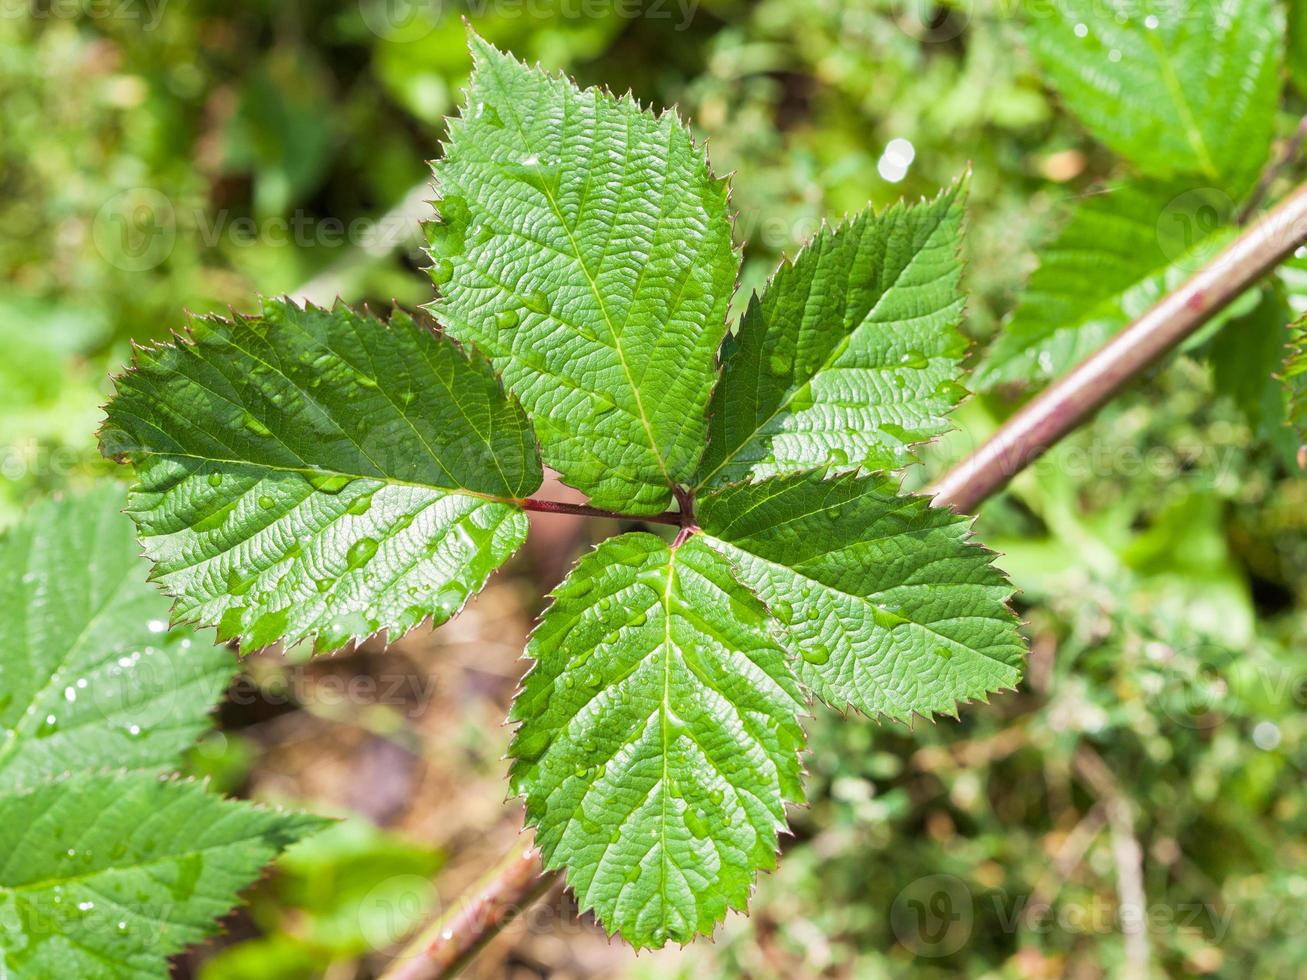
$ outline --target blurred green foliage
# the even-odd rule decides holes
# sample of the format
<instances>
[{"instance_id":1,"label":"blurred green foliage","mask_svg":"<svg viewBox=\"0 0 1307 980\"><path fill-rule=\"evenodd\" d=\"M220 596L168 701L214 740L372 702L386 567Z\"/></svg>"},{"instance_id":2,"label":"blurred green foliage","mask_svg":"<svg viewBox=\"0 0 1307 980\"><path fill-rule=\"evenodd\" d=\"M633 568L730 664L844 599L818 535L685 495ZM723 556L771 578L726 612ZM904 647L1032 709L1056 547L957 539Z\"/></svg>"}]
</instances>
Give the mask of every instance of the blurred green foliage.
<instances>
[{"instance_id":1,"label":"blurred green foliage","mask_svg":"<svg viewBox=\"0 0 1307 980\"><path fill-rule=\"evenodd\" d=\"M733 172L738 239L748 243L741 299L820 225L866 205L931 193L971 166L968 331L984 342L999 328L1068 202L1127 170L1091 139L1040 81L1012 5L1002 0L717 0L635 3L536 0L123 3L33 2L0 6L0 524L32 497L103 472L92 447L107 368L181 323L181 309L250 308L256 293L296 292L315 279L352 302L417 304L428 297L415 257L416 219L378 230L379 218L419 194L468 66L460 13L496 45L659 105L676 105L708 142L716 169ZM1277 321L1307 293L1287 277L1216 335L1205 335L1025 474L984 512L979 527L1017 583L1034 653L1022 692L963 710L960 721L908 728L812 721L811 798L777 874L766 877L749 918L733 917L717 945L696 944L679 967L685 976L1097 976L1127 971L1130 888L1141 888L1151 921L1144 934L1158 970L1173 975L1298 976L1307 953L1298 913L1307 895L1307 668L1302 659L1307 598L1307 488L1266 373L1281 357ZM421 914L433 897L413 884L438 868L439 856L353 821L299 849L255 900L252 917L264 935L233 944L203 967L205 979L317 976L393 939L388 913ZM932 449L916 480L941 471L1015 409L1021 394L1002 391L966 405L958 432ZM253 750L234 739L197 758L194 768L236 786ZM1307 106L1292 92L1275 125L1286 135ZM632 972L666 976L667 965L633 962ZM378 894L388 880L413 886L401 895ZM1295 163L1271 192L1303 174Z\"/></svg>"}]
</instances>

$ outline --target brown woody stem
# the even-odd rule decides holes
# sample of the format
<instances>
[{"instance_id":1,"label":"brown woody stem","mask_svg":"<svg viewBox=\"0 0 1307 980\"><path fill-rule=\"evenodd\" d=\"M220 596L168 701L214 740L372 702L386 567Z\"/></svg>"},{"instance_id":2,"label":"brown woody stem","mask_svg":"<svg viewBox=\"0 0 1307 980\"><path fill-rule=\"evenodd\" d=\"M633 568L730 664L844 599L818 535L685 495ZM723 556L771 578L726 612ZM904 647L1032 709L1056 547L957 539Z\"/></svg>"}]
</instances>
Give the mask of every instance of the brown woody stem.
<instances>
[{"instance_id":1,"label":"brown woody stem","mask_svg":"<svg viewBox=\"0 0 1307 980\"><path fill-rule=\"evenodd\" d=\"M1307 241L1307 184L1303 185L1241 235L1178 289L1011 418L973 454L942 477L931 490L935 506L948 506L969 513L1070 431L1090 418L1102 405ZM538 851L517 849L458 906L417 938L381 980L435 980L452 975L517 911L526 906L556 880L557 872L544 872ZM682 524L681 516L667 513L665 523ZM573 505L552 505L571 513Z\"/></svg>"},{"instance_id":2,"label":"brown woody stem","mask_svg":"<svg viewBox=\"0 0 1307 980\"><path fill-rule=\"evenodd\" d=\"M1307 184L1302 185L1270 212L1249 227L1185 283L1019 411L970 456L947 473L929 490L937 506L949 505L961 513L970 512L1077 426L1091 418L1098 409L1286 258L1307 239Z\"/></svg>"},{"instance_id":3,"label":"brown woody stem","mask_svg":"<svg viewBox=\"0 0 1307 980\"><path fill-rule=\"evenodd\" d=\"M523 843L514 849L474 887L470 893L414 938L383 974L382 980L432 980L453 975L463 968L487 942L515 916L544 893L554 880L555 874L543 874L538 849Z\"/></svg>"}]
</instances>

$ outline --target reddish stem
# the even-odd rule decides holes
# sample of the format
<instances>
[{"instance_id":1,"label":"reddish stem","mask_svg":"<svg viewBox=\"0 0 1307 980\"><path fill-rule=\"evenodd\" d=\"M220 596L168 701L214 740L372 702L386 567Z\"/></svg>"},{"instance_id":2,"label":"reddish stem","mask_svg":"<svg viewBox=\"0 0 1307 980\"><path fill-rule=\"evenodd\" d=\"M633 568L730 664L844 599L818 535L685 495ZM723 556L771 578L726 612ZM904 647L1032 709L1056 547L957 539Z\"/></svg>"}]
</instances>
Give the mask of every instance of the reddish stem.
<instances>
[{"instance_id":1,"label":"reddish stem","mask_svg":"<svg viewBox=\"0 0 1307 980\"><path fill-rule=\"evenodd\" d=\"M682 515L678 512L667 512L651 515L637 515L610 511L585 505L529 498L517 501L518 505L528 511L564 514L629 521L640 521L678 526L682 526Z\"/></svg>"}]
</instances>

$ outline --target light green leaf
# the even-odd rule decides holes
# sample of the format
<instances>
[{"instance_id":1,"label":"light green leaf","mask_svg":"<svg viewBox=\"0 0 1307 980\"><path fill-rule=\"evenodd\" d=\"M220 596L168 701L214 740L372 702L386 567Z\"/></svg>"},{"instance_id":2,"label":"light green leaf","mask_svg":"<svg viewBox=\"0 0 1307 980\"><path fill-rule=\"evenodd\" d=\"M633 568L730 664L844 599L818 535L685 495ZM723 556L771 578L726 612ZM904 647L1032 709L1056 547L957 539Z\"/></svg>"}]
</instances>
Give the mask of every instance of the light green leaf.
<instances>
[{"instance_id":1,"label":"light green leaf","mask_svg":"<svg viewBox=\"0 0 1307 980\"><path fill-rule=\"evenodd\" d=\"M195 782L162 779L153 773L115 772L103 774L81 774L32 788L0 794L0 975L12 980L48 980L53 977L164 980L169 976L167 957L217 931L215 920L232 909L238 894L283 847L327 824L322 818L271 811L213 796Z\"/></svg>"},{"instance_id":2,"label":"light green leaf","mask_svg":"<svg viewBox=\"0 0 1307 980\"><path fill-rule=\"evenodd\" d=\"M131 522L121 514L123 489L107 484L84 496L40 503L0 540L0 621L8 632L0 656L0 792L12 792L70 770L127 766L158 771L170 767L197 735L210 726L209 711L235 672L235 658L226 650L196 639L187 629L167 631L168 601L146 582L146 567L133 538Z\"/></svg>"},{"instance_id":3,"label":"light green leaf","mask_svg":"<svg viewBox=\"0 0 1307 980\"><path fill-rule=\"evenodd\" d=\"M757 870L774 866L778 831L785 827L785 803L802 799L798 750L804 739L797 717L804 707L800 687L770 633L766 609L734 579L728 564L697 536L675 549L650 534L629 534L610 539L581 561L559 588L526 651L536 662L514 704L510 719L522 722L511 747L513 784L527 799L527 813L548 868L564 867L582 909L593 908L600 922L638 948L688 941L697 933L709 933L730 908L743 909Z\"/></svg>"},{"instance_id":4,"label":"light green leaf","mask_svg":"<svg viewBox=\"0 0 1307 980\"><path fill-rule=\"evenodd\" d=\"M1027 36L1044 72L1067 105L1096 137L1148 175L1163 178L1188 173L1202 176L1234 195L1248 188L1268 157L1280 87L1281 48L1285 30L1282 11L1273 0L1025 0Z\"/></svg>"},{"instance_id":5,"label":"light green leaf","mask_svg":"<svg viewBox=\"0 0 1307 980\"><path fill-rule=\"evenodd\" d=\"M429 307L450 335L485 350L534 419L545 461L598 506L644 514L663 510L672 498L671 487L690 483L705 442L707 406L739 260L731 242L726 183L710 174L704 152L672 112L657 116L597 89L579 90L565 79L529 69L472 34L474 71L462 117L451 121L446 157L434 165L442 222L427 226L439 298Z\"/></svg>"},{"instance_id":6,"label":"light green leaf","mask_svg":"<svg viewBox=\"0 0 1307 980\"><path fill-rule=\"evenodd\" d=\"M1035 383L1056 377L1102 346L1106 341L1180 285L1236 233L1228 223L1231 201L1221 192L1148 182L1122 185L1088 196L1076 205L1067 224L1047 246L1039 250L1040 262L1017 308L976 371L973 383L983 390L1004 383Z\"/></svg>"},{"instance_id":7,"label":"light green leaf","mask_svg":"<svg viewBox=\"0 0 1307 980\"><path fill-rule=\"evenodd\" d=\"M965 187L961 182L927 203L894 206L878 216L868 209L839 229L824 229L794 260L783 263L761 297L754 296L724 359L723 376L712 401L710 443L701 467L698 485L711 487L747 477L756 478L826 466L832 470L895 468L911 459L911 448L948 430L947 414L967 392L957 383L966 343L958 328L962 315L960 243Z\"/></svg>"},{"instance_id":8,"label":"light green leaf","mask_svg":"<svg viewBox=\"0 0 1307 980\"><path fill-rule=\"evenodd\" d=\"M751 484L734 484L701 501L698 515L709 544L731 560L739 578L761 597L784 628L786 644L794 654L800 679L823 700L839 709L848 703L864 712L906 721L916 714L955 713L957 702L985 698L990 692L1013 687L1020 678L1025 646L1006 602L1013 591L1005 576L992 565L993 554L969 542L969 519L929 506L926 498L901 496L888 478L847 475L823 482L817 474L799 474Z\"/></svg>"},{"instance_id":9,"label":"light green leaf","mask_svg":"<svg viewBox=\"0 0 1307 980\"><path fill-rule=\"evenodd\" d=\"M339 306L330 311L269 300L259 316L192 320L190 342L140 350L134 368L119 377L100 443L105 454L130 458L141 480L128 501L156 579L176 601L176 620L216 624L223 639L240 636L244 650L314 636L318 649L331 649L386 629L394 638L431 615L438 624L451 617L524 540L528 522L516 501L538 487L542 475L532 432L520 408L505 397L489 366L396 311L389 325Z\"/></svg>"},{"instance_id":10,"label":"light green leaf","mask_svg":"<svg viewBox=\"0 0 1307 980\"><path fill-rule=\"evenodd\" d=\"M1291 325L1288 343L1288 352L1281 375L1287 388L1288 399L1287 420L1298 432L1303 442L1307 445L1307 316ZM1304 468L1304 458L1300 449L1299 462L1300 468Z\"/></svg>"},{"instance_id":11,"label":"light green leaf","mask_svg":"<svg viewBox=\"0 0 1307 980\"><path fill-rule=\"evenodd\" d=\"M1276 442L1289 458L1296 452L1297 442L1285 428L1286 403L1282 383L1278 380L1284 374L1292 315L1285 299L1277 288L1269 285L1263 291L1257 306L1247 314L1233 319L1222 328L1211 345L1209 355L1216 392L1231 398L1260 440Z\"/></svg>"},{"instance_id":12,"label":"light green leaf","mask_svg":"<svg viewBox=\"0 0 1307 980\"><path fill-rule=\"evenodd\" d=\"M1287 27L1286 61L1290 76L1299 93L1307 94L1307 0L1289 0L1288 8Z\"/></svg>"}]
</instances>

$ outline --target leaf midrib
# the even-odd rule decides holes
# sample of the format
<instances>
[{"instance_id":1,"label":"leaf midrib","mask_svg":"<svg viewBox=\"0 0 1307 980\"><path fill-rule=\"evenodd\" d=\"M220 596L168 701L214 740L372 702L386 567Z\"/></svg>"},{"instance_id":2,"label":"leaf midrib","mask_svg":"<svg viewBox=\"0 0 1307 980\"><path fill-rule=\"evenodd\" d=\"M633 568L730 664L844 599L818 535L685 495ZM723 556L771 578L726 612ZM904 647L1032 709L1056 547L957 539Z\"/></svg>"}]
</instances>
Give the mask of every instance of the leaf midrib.
<instances>
[{"instance_id":1,"label":"leaf midrib","mask_svg":"<svg viewBox=\"0 0 1307 980\"><path fill-rule=\"evenodd\" d=\"M562 228L566 233L573 252L573 257L585 277L613 340L614 349L634 399L638 418L644 430L652 453L669 488L675 485L653 433L641 396L626 358L620 337L604 299L586 263L571 227L565 218L547 182L542 182L542 190ZM524 144L528 148L534 147L527 135L510 97L505 105ZM565 114L568 102L564 98L563 109ZM596 100L596 119L598 114L598 104ZM498 78L498 64L494 68ZM629 120L626 130L629 136Z\"/></svg>"}]
</instances>

